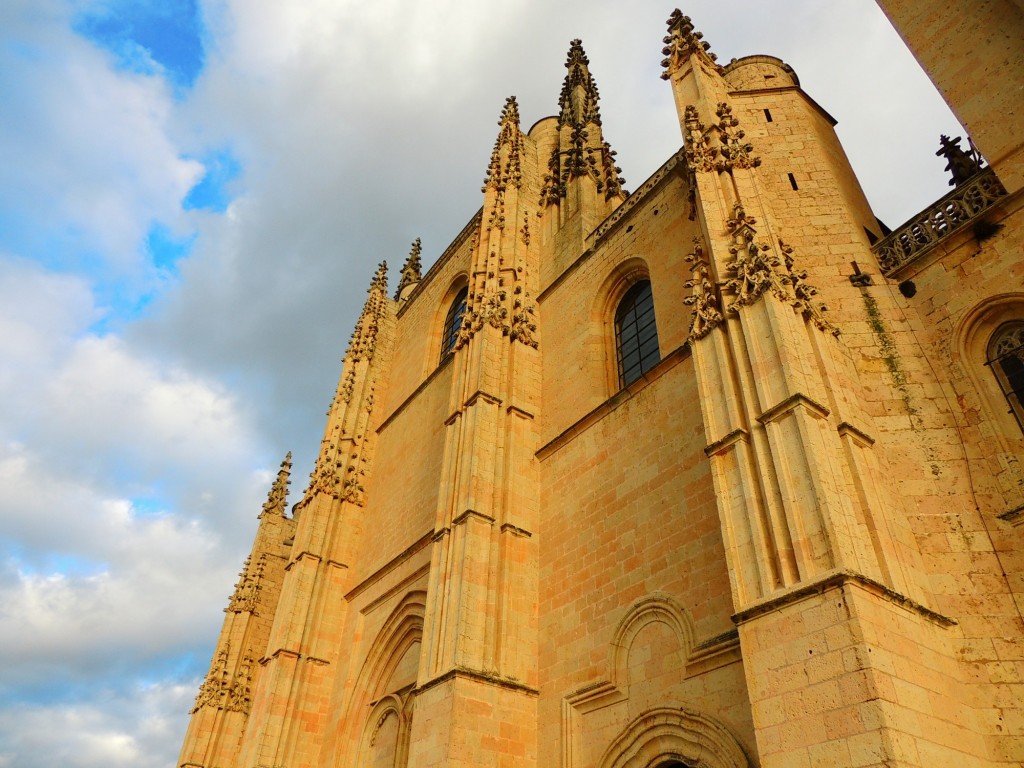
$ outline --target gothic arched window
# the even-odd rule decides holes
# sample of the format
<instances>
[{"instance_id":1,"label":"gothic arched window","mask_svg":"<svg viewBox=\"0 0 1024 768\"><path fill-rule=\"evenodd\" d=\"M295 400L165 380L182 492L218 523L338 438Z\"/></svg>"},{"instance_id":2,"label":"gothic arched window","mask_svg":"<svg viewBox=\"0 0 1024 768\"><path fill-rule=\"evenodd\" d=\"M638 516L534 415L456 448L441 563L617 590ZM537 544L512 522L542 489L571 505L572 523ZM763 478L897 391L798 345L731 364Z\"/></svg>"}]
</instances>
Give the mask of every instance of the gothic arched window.
<instances>
[{"instance_id":1,"label":"gothic arched window","mask_svg":"<svg viewBox=\"0 0 1024 768\"><path fill-rule=\"evenodd\" d=\"M1020 424L1024 429L1024 322L1013 322L1004 325L998 329L989 342L987 364L991 367L1010 406L1010 412L1014 414Z\"/></svg>"},{"instance_id":2,"label":"gothic arched window","mask_svg":"<svg viewBox=\"0 0 1024 768\"><path fill-rule=\"evenodd\" d=\"M453 352L466 308L468 292L468 287L463 287L458 293L453 301L446 317L443 329L440 360L443 360Z\"/></svg>"},{"instance_id":3,"label":"gothic arched window","mask_svg":"<svg viewBox=\"0 0 1024 768\"><path fill-rule=\"evenodd\" d=\"M645 279L631 287L619 304L615 316L616 347L620 387L626 387L660 362L660 357L651 283Z\"/></svg>"}]
</instances>

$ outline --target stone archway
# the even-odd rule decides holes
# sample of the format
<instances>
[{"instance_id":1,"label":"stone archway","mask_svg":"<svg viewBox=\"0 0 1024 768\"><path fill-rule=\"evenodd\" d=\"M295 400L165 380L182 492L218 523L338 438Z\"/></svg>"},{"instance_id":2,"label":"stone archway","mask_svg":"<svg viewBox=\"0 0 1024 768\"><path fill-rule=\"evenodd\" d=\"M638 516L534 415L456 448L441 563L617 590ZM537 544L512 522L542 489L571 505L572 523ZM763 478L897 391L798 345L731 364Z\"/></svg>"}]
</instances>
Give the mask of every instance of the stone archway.
<instances>
[{"instance_id":1,"label":"stone archway","mask_svg":"<svg viewBox=\"0 0 1024 768\"><path fill-rule=\"evenodd\" d=\"M667 768L671 766L687 768L751 768L751 762L737 740L723 725L707 715L684 708L659 708L646 711L632 721L607 749L599 763L599 768Z\"/></svg>"}]
</instances>

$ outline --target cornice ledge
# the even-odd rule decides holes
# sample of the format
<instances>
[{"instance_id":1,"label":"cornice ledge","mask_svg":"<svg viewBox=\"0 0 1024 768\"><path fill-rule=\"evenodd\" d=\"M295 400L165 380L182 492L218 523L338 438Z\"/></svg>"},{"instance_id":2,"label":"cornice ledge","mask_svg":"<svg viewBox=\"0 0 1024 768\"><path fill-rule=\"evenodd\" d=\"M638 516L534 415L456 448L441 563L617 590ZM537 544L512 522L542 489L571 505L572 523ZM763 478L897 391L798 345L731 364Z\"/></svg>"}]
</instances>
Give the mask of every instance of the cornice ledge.
<instances>
[{"instance_id":1,"label":"cornice ledge","mask_svg":"<svg viewBox=\"0 0 1024 768\"><path fill-rule=\"evenodd\" d=\"M539 695L539 689L527 685L511 677L503 677L498 674L471 669L467 667L460 666L452 669L447 672L424 683L413 690L413 695L419 695L436 686L455 679L464 679L527 694L535 697Z\"/></svg>"},{"instance_id":2,"label":"cornice ledge","mask_svg":"<svg viewBox=\"0 0 1024 768\"><path fill-rule=\"evenodd\" d=\"M474 518L491 525L495 522L495 518L484 513L471 509L466 509L464 512L452 520L452 526L460 525L465 523Z\"/></svg>"},{"instance_id":3,"label":"cornice ledge","mask_svg":"<svg viewBox=\"0 0 1024 768\"><path fill-rule=\"evenodd\" d=\"M749 442L749 434L746 429L740 427L731 431L719 439L709 444L703 449L706 456L710 457L723 451L738 442Z\"/></svg>"},{"instance_id":4,"label":"cornice ledge","mask_svg":"<svg viewBox=\"0 0 1024 768\"><path fill-rule=\"evenodd\" d=\"M799 407L805 408L818 418L825 419L831 414L828 408L802 393L797 392L763 412L757 419L761 424L766 425L787 414Z\"/></svg>"},{"instance_id":5,"label":"cornice ledge","mask_svg":"<svg viewBox=\"0 0 1024 768\"><path fill-rule=\"evenodd\" d=\"M847 570L833 570L810 582L791 589L783 594L771 596L747 607L733 615L732 619L737 625L749 621L771 612L834 588L841 588L850 585L859 587L893 604L918 615L942 627L951 627L958 624L955 620L930 609L914 600L862 574Z\"/></svg>"}]
</instances>

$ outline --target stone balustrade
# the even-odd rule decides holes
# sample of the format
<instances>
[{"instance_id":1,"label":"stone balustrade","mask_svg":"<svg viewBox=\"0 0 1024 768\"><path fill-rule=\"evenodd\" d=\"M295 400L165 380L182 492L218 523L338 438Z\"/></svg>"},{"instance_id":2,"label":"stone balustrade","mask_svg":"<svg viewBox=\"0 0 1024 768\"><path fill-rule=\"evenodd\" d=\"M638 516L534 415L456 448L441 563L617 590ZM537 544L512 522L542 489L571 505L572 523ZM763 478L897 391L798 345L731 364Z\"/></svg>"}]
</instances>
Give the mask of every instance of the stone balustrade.
<instances>
[{"instance_id":1,"label":"stone balustrade","mask_svg":"<svg viewBox=\"0 0 1024 768\"><path fill-rule=\"evenodd\" d=\"M898 228L875 245L873 249L878 256L883 275L888 276L928 251L941 240L977 220L981 215L1007 193L992 169L986 168Z\"/></svg>"}]
</instances>

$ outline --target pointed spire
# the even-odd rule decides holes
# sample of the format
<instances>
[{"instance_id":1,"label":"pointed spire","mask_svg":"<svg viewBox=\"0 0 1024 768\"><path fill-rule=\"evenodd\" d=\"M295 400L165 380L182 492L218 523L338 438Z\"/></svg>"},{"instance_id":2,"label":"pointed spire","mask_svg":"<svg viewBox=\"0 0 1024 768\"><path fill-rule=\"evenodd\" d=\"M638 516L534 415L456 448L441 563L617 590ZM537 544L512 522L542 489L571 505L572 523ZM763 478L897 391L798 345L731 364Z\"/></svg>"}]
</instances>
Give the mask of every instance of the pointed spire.
<instances>
[{"instance_id":1,"label":"pointed spire","mask_svg":"<svg viewBox=\"0 0 1024 768\"><path fill-rule=\"evenodd\" d=\"M498 124L501 128L492 153L481 191L485 192L489 186L503 192L509 183L519 189L521 182L520 152L522 144L522 136L518 106L515 95L506 99Z\"/></svg>"},{"instance_id":2,"label":"pointed spire","mask_svg":"<svg viewBox=\"0 0 1024 768\"><path fill-rule=\"evenodd\" d=\"M599 109L599 93L595 82L588 69L589 61L579 38L571 41L565 65L568 71L564 81L560 97L559 125L570 125L582 128L588 124L601 125Z\"/></svg>"},{"instance_id":3,"label":"pointed spire","mask_svg":"<svg viewBox=\"0 0 1024 768\"><path fill-rule=\"evenodd\" d=\"M516 97L513 95L507 98L498 122L499 126L513 125L517 127L520 125L520 119Z\"/></svg>"},{"instance_id":4,"label":"pointed spire","mask_svg":"<svg viewBox=\"0 0 1024 768\"><path fill-rule=\"evenodd\" d=\"M668 34L663 40L665 46L661 52L666 58L662 60L661 64L665 69L661 75L662 79L669 79L683 64L691 55L696 55L717 71L721 71L721 67L716 64L716 55L710 52L710 44L702 40L703 34L695 29L690 17L683 15L679 9L675 9L667 20Z\"/></svg>"},{"instance_id":5,"label":"pointed spire","mask_svg":"<svg viewBox=\"0 0 1024 768\"><path fill-rule=\"evenodd\" d=\"M387 262L380 263L367 291L369 295L353 332L346 354L346 359L350 359L354 362L363 358L372 359L375 350L377 333L387 298L388 283L387 276Z\"/></svg>"},{"instance_id":6,"label":"pointed spire","mask_svg":"<svg viewBox=\"0 0 1024 768\"><path fill-rule=\"evenodd\" d=\"M420 238L416 238L401 273L401 278L394 296L395 300L399 299L406 287L418 283L421 279L421 243Z\"/></svg>"},{"instance_id":7,"label":"pointed spire","mask_svg":"<svg viewBox=\"0 0 1024 768\"><path fill-rule=\"evenodd\" d=\"M379 290L386 294L388 281L387 276L387 261L382 261L378 266L371 283L368 292L372 294L375 290Z\"/></svg>"},{"instance_id":8,"label":"pointed spire","mask_svg":"<svg viewBox=\"0 0 1024 768\"><path fill-rule=\"evenodd\" d=\"M589 60L579 39L573 39L570 44L565 66L567 70L560 95L560 110L558 120L560 136L559 145L553 150L541 195L541 205L554 203L567 195L567 184L574 179L589 176L595 181L598 192L604 192L606 200L624 194L621 169L615 165L615 153L603 138L599 105L599 93L594 79L589 70Z\"/></svg>"},{"instance_id":9,"label":"pointed spire","mask_svg":"<svg viewBox=\"0 0 1024 768\"><path fill-rule=\"evenodd\" d=\"M292 455L290 450L281 464L278 474L268 494L267 500L264 504L260 516L273 514L284 516L286 509L287 494L290 481L290 473L292 465Z\"/></svg>"}]
</instances>

